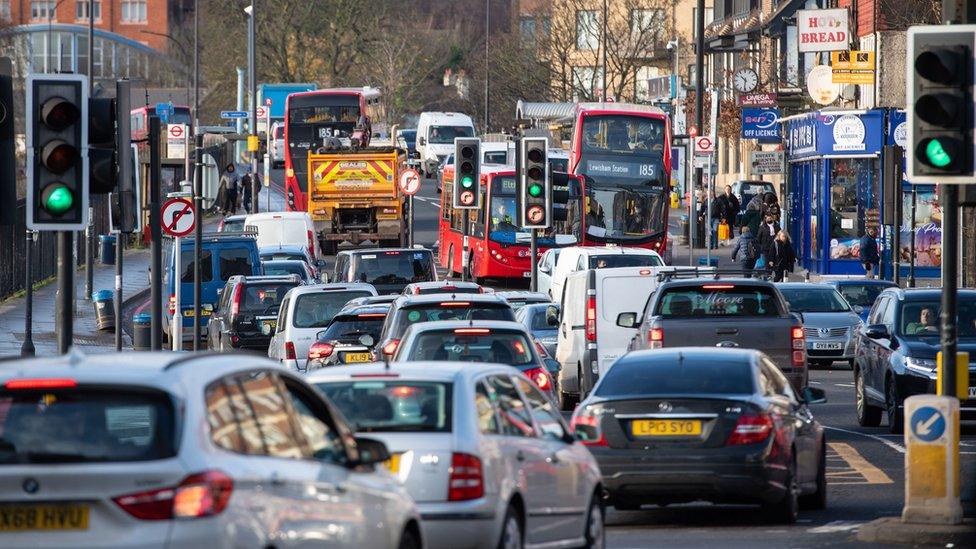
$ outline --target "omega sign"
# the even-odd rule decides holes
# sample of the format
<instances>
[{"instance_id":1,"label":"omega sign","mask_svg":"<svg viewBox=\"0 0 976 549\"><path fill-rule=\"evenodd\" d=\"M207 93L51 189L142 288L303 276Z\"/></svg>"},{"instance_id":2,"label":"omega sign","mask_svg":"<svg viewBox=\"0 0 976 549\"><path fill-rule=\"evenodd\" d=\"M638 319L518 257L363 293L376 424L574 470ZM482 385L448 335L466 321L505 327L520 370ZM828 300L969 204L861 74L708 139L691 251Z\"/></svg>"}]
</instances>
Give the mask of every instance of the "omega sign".
<instances>
[{"instance_id":1,"label":"omega sign","mask_svg":"<svg viewBox=\"0 0 976 549\"><path fill-rule=\"evenodd\" d=\"M800 10L796 12L798 32L798 52L813 52L847 50L850 45L849 22L847 9L820 9L818 10Z\"/></svg>"}]
</instances>

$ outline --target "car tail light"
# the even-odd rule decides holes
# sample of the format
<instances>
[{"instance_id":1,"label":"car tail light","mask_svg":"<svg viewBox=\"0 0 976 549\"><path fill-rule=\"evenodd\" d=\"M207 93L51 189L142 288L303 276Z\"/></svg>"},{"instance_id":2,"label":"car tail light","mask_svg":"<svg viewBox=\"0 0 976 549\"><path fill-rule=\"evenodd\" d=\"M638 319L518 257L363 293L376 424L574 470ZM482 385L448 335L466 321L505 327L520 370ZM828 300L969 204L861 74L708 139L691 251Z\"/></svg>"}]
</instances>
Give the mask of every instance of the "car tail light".
<instances>
[{"instance_id":1,"label":"car tail light","mask_svg":"<svg viewBox=\"0 0 976 549\"><path fill-rule=\"evenodd\" d=\"M547 392L551 390L553 385L550 377L547 371L542 368L532 368L524 372L525 375L531 379L536 386L541 390Z\"/></svg>"},{"instance_id":2,"label":"car tail light","mask_svg":"<svg viewBox=\"0 0 976 549\"><path fill-rule=\"evenodd\" d=\"M52 389L77 388L77 380L69 378L37 378L31 379L12 379L7 381L3 386L8 390L24 390L47 389Z\"/></svg>"},{"instance_id":3,"label":"car tail light","mask_svg":"<svg viewBox=\"0 0 976 549\"><path fill-rule=\"evenodd\" d=\"M357 315L357 318L365 319L370 318L385 318L387 314L383 313L362 313Z\"/></svg>"},{"instance_id":4,"label":"car tail light","mask_svg":"<svg viewBox=\"0 0 976 549\"><path fill-rule=\"evenodd\" d=\"M384 355L391 356L396 353L397 348L400 341L399 339L394 339L383 346L382 351Z\"/></svg>"},{"instance_id":5,"label":"car tail light","mask_svg":"<svg viewBox=\"0 0 976 549\"><path fill-rule=\"evenodd\" d=\"M307 356L308 360L322 359L331 356L334 350L334 346L330 343L316 342L310 348Z\"/></svg>"},{"instance_id":6,"label":"car tail light","mask_svg":"<svg viewBox=\"0 0 976 549\"><path fill-rule=\"evenodd\" d=\"M755 414L751 413L745 413L740 415L733 431L729 436L725 445L741 445L758 443L766 440L769 436L773 428L773 423L769 415L764 413Z\"/></svg>"},{"instance_id":7,"label":"car tail light","mask_svg":"<svg viewBox=\"0 0 976 549\"><path fill-rule=\"evenodd\" d=\"M732 284L706 284L702 286L703 289L714 290L718 290L733 289L736 287Z\"/></svg>"},{"instance_id":8,"label":"car tail light","mask_svg":"<svg viewBox=\"0 0 976 549\"><path fill-rule=\"evenodd\" d=\"M470 307L470 302L455 301L453 302L444 302L440 303L440 307Z\"/></svg>"},{"instance_id":9,"label":"car tail light","mask_svg":"<svg viewBox=\"0 0 976 549\"><path fill-rule=\"evenodd\" d=\"M648 332L648 341L650 349L658 349L663 347L663 339L664 333L662 327L652 327Z\"/></svg>"},{"instance_id":10,"label":"car tail light","mask_svg":"<svg viewBox=\"0 0 976 549\"><path fill-rule=\"evenodd\" d=\"M602 431L599 418L586 411L578 411L571 417L570 427L584 445L591 446L608 446L608 443Z\"/></svg>"},{"instance_id":11,"label":"car tail light","mask_svg":"<svg viewBox=\"0 0 976 549\"><path fill-rule=\"evenodd\" d=\"M296 360L297 358L296 351L294 343L290 341L287 341L284 343L285 357L286 360Z\"/></svg>"},{"instance_id":12,"label":"car tail light","mask_svg":"<svg viewBox=\"0 0 976 549\"><path fill-rule=\"evenodd\" d=\"M174 293L169 296L168 307L168 311L170 316L174 315L176 311L176 297Z\"/></svg>"},{"instance_id":13,"label":"car tail light","mask_svg":"<svg viewBox=\"0 0 976 549\"><path fill-rule=\"evenodd\" d=\"M231 316L235 316L239 314L242 297L243 284L237 284L234 289L234 291L231 302L230 313Z\"/></svg>"},{"instance_id":14,"label":"car tail light","mask_svg":"<svg viewBox=\"0 0 976 549\"><path fill-rule=\"evenodd\" d=\"M315 257L315 241L314 234L312 230L307 230L308 248L310 253L313 258Z\"/></svg>"},{"instance_id":15,"label":"car tail light","mask_svg":"<svg viewBox=\"0 0 976 549\"><path fill-rule=\"evenodd\" d=\"M549 358L548 352L544 346L538 340L534 340L535 347L540 356L544 358Z\"/></svg>"},{"instance_id":16,"label":"car tail light","mask_svg":"<svg viewBox=\"0 0 976 549\"><path fill-rule=\"evenodd\" d=\"M792 350L791 355L791 364L793 368L801 368L805 366L806 358L805 353L806 345L804 332L802 326L794 326L791 330L791 346Z\"/></svg>"},{"instance_id":17,"label":"car tail light","mask_svg":"<svg viewBox=\"0 0 976 549\"><path fill-rule=\"evenodd\" d=\"M481 460L473 455L461 453L453 453L449 479L448 501L458 501L478 499L484 495L484 486Z\"/></svg>"},{"instance_id":18,"label":"car tail light","mask_svg":"<svg viewBox=\"0 0 976 549\"><path fill-rule=\"evenodd\" d=\"M490 334L491 330L487 328L459 328L454 330L454 334L469 335L481 335Z\"/></svg>"},{"instance_id":19,"label":"car tail light","mask_svg":"<svg viewBox=\"0 0 976 549\"><path fill-rule=\"evenodd\" d=\"M188 476L182 480L178 486L147 491L115 497L113 501L121 508L135 518L146 520L166 520L176 518L195 518L211 516L219 514L226 508L233 491L233 480L223 472L212 470Z\"/></svg>"},{"instance_id":20,"label":"car tail light","mask_svg":"<svg viewBox=\"0 0 976 549\"><path fill-rule=\"evenodd\" d=\"M586 319L585 330L586 340L590 342L596 342L596 300L595 296L590 296L587 298L586 313Z\"/></svg>"}]
</instances>

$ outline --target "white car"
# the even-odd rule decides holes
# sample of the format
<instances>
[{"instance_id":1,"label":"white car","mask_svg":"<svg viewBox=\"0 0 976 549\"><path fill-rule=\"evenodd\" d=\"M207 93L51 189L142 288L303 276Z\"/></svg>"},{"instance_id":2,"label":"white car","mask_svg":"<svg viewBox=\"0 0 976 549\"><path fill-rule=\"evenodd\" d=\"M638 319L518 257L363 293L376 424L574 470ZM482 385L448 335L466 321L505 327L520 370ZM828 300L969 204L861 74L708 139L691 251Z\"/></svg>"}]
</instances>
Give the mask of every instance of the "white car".
<instances>
[{"instance_id":1,"label":"white car","mask_svg":"<svg viewBox=\"0 0 976 549\"><path fill-rule=\"evenodd\" d=\"M256 241L258 248L265 248L295 246L301 246L307 248L312 258L318 260L324 260L323 252L318 244L314 223L307 212L267 212L247 215L244 222L245 230L253 229L257 231Z\"/></svg>"},{"instance_id":2,"label":"white car","mask_svg":"<svg viewBox=\"0 0 976 549\"><path fill-rule=\"evenodd\" d=\"M560 254L561 248L551 248L542 254L538 262L537 273L537 291L551 296L552 273Z\"/></svg>"},{"instance_id":3,"label":"white car","mask_svg":"<svg viewBox=\"0 0 976 549\"><path fill-rule=\"evenodd\" d=\"M613 245L604 246L576 246L563 248L550 275L551 279L549 292L554 302L561 302L564 282L569 275L576 272L588 269L616 268L621 267L656 267L666 265L662 257L656 252L650 249L633 247L624 247Z\"/></svg>"},{"instance_id":4,"label":"white car","mask_svg":"<svg viewBox=\"0 0 976 549\"><path fill-rule=\"evenodd\" d=\"M271 135L272 139L272 145L270 154L273 167L278 168L283 167L285 162L285 154L284 123L277 122L272 125Z\"/></svg>"},{"instance_id":5,"label":"white car","mask_svg":"<svg viewBox=\"0 0 976 549\"><path fill-rule=\"evenodd\" d=\"M264 358L240 354L113 353L87 356L75 351L67 356L9 361L0 366L0 435L5 440L0 455L0 504L6 525L0 533L2 547L300 547L315 541L330 547L420 547L422 543L419 511L404 487L377 465L390 457L383 442L355 437L343 418L321 394L296 376Z\"/></svg>"},{"instance_id":6,"label":"white car","mask_svg":"<svg viewBox=\"0 0 976 549\"><path fill-rule=\"evenodd\" d=\"M410 362L391 365L373 364L319 370L306 379L328 396L358 430L385 442L392 451L391 469L417 503L421 513L424 542L430 547L458 549L535 546L558 547L604 547L604 535L601 474L592 455L573 435L554 406L522 373L503 365L462 362Z\"/></svg>"},{"instance_id":7,"label":"white car","mask_svg":"<svg viewBox=\"0 0 976 549\"><path fill-rule=\"evenodd\" d=\"M325 284L298 286L288 291L281 303L276 324L276 330L269 345L268 356L279 361L284 366L292 371L305 372L309 348L315 343L317 334L325 330L336 314L352 299L377 295L375 288L371 284L357 283L332 283Z\"/></svg>"}]
</instances>

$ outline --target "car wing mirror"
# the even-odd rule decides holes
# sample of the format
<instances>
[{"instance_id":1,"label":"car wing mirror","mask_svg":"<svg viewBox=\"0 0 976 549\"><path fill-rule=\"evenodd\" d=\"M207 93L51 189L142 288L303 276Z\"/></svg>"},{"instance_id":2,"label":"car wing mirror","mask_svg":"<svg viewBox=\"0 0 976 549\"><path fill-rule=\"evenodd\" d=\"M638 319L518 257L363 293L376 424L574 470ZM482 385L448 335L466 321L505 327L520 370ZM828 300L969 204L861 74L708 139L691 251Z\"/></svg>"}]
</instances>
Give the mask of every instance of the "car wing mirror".
<instances>
[{"instance_id":1,"label":"car wing mirror","mask_svg":"<svg viewBox=\"0 0 976 549\"><path fill-rule=\"evenodd\" d=\"M803 388L802 393L803 400L807 404L822 404L827 402L826 392L822 389L808 386Z\"/></svg>"},{"instance_id":2,"label":"car wing mirror","mask_svg":"<svg viewBox=\"0 0 976 549\"><path fill-rule=\"evenodd\" d=\"M873 339L889 339L890 335L888 331L886 326L882 324L876 324L874 325L870 325L866 327L864 332L866 337Z\"/></svg>"},{"instance_id":3,"label":"car wing mirror","mask_svg":"<svg viewBox=\"0 0 976 549\"><path fill-rule=\"evenodd\" d=\"M625 312L619 314L617 318L616 324L620 327L629 328L635 328L637 324L637 312Z\"/></svg>"},{"instance_id":4,"label":"car wing mirror","mask_svg":"<svg viewBox=\"0 0 976 549\"><path fill-rule=\"evenodd\" d=\"M361 437L356 437L355 440L360 459L354 465L374 465L389 460L391 456L387 447L383 442L371 438Z\"/></svg>"},{"instance_id":5,"label":"car wing mirror","mask_svg":"<svg viewBox=\"0 0 976 549\"><path fill-rule=\"evenodd\" d=\"M426 144L426 142L425 138L421 136L417 138L417 144L422 146Z\"/></svg>"},{"instance_id":6,"label":"car wing mirror","mask_svg":"<svg viewBox=\"0 0 976 549\"><path fill-rule=\"evenodd\" d=\"M317 341L323 340L322 339L326 333L327 330L324 330L317 332L315 338L316 338L316 342Z\"/></svg>"},{"instance_id":7,"label":"car wing mirror","mask_svg":"<svg viewBox=\"0 0 976 549\"><path fill-rule=\"evenodd\" d=\"M543 264L538 267L538 272L549 274L551 273L551 269L549 265L547 264Z\"/></svg>"},{"instance_id":8,"label":"car wing mirror","mask_svg":"<svg viewBox=\"0 0 976 549\"><path fill-rule=\"evenodd\" d=\"M555 327L559 325L560 319L560 314L558 308L551 306L547 307L546 316L548 326Z\"/></svg>"},{"instance_id":9,"label":"car wing mirror","mask_svg":"<svg viewBox=\"0 0 976 549\"><path fill-rule=\"evenodd\" d=\"M863 313L864 309L864 307L860 305L854 305L853 307L853 311L857 314L859 315Z\"/></svg>"}]
</instances>

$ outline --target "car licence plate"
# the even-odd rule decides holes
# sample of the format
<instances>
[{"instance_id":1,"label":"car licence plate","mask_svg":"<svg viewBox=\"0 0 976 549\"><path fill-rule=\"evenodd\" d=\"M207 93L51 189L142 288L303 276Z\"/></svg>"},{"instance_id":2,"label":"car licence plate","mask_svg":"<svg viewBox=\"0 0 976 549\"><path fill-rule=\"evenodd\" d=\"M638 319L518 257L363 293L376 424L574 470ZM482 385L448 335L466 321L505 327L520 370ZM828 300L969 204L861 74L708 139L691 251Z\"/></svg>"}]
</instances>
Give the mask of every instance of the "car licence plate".
<instances>
[{"instance_id":1,"label":"car licence plate","mask_svg":"<svg viewBox=\"0 0 976 549\"><path fill-rule=\"evenodd\" d=\"M631 431L634 436L696 436L701 434L702 430L701 420L636 420L631 423Z\"/></svg>"},{"instance_id":2,"label":"car licence plate","mask_svg":"<svg viewBox=\"0 0 976 549\"><path fill-rule=\"evenodd\" d=\"M843 348L843 344L841 343L813 342L811 348L815 350L840 350Z\"/></svg>"},{"instance_id":3,"label":"car licence plate","mask_svg":"<svg viewBox=\"0 0 976 549\"><path fill-rule=\"evenodd\" d=\"M370 362L372 357L369 352L348 352L344 354L344 359L346 363L355 363Z\"/></svg>"},{"instance_id":4,"label":"car licence plate","mask_svg":"<svg viewBox=\"0 0 976 549\"><path fill-rule=\"evenodd\" d=\"M383 463L383 464L390 473L396 474L398 473L401 459L401 453L393 453L390 458Z\"/></svg>"},{"instance_id":5,"label":"car licence plate","mask_svg":"<svg viewBox=\"0 0 976 549\"><path fill-rule=\"evenodd\" d=\"M85 505L6 505L0 506L0 532L39 530L87 530L89 525L89 507Z\"/></svg>"},{"instance_id":6,"label":"car licence plate","mask_svg":"<svg viewBox=\"0 0 976 549\"><path fill-rule=\"evenodd\" d=\"M976 387L972 386L968 388L968 395L970 399L976 399Z\"/></svg>"}]
</instances>

